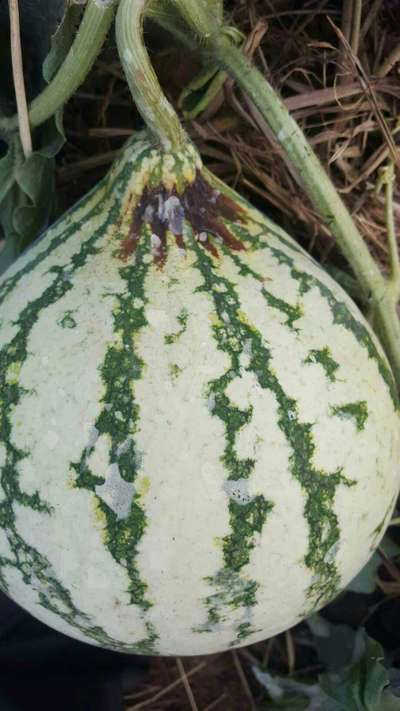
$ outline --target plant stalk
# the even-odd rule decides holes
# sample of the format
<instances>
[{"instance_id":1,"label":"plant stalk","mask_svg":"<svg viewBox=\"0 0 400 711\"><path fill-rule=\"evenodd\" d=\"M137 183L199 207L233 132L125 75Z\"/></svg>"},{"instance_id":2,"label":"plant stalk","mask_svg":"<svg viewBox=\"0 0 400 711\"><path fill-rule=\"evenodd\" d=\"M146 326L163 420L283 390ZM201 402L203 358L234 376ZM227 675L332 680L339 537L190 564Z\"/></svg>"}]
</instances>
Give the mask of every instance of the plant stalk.
<instances>
[{"instance_id":1,"label":"plant stalk","mask_svg":"<svg viewBox=\"0 0 400 711\"><path fill-rule=\"evenodd\" d=\"M144 120L165 151L179 151L189 140L183 128L175 111L164 95L150 61L143 39L143 23L145 14L149 7L149 0L121 0L118 9L116 19L116 33L118 49L123 68L135 103Z\"/></svg>"},{"instance_id":2,"label":"plant stalk","mask_svg":"<svg viewBox=\"0 0 400 711\"><path fill-rule=\"evenodd\" d=\"M29 107L29 122L31 127L36 127L43 123L54 114L70 97L85 79L101 49L111 24L114 14L115 2L101 3L96 0L89 0L76 36L67 56L56 75L40 95L33 100ZM18 114L10 117L1 117L0 122L0 133L4 135L18 129Z\"/></svg>"},{"instance_id":3,"label":"plant stalk","mask_svg":"<svg viewBox=\"0 0 400 711\"><path fill-rule=\"evenodd\" d=\"M204 0L171 0L172 5L180 10L182 16L198 40L198 46L210 55L214 61L233 78L254 104L275 135L287 157L296 170L300 181L308 196L335 237L339 247L349 263L359 283L364 299L368 299L374 313L377 331L391 363L397 382L400 387L400 323L392 297L390 286L380 271L347 209L300 128L265 78L245 57L223 32L215 30L212 17Z\"/></svg>"},{"instance_id":4,"label":"plant stalk","mask_svg":"<svg viewBox=\"0 0 400 711\"><path fill-rule=\"evenodd\" d=\"M10 30L12 64L14 85L17 108L19 129L21 142L25 158L28 158L32 152L32 142L29 123L28 111L25 87L23 64L20 30L19 7L18 0L9 0Z\"/></svg>"},{"instance_id":5,"label":"plant stalk","mask_svg":"<svg viewBox=\"0 0 400 711\"><path fill-rule=\"evenodd\" d=\"M387 166L383 169L384 174L385 194L385 216L389 250L390 276L390 282L395 303L397 303L400 297L400 259L399 246L396 234L396 229L394 217L394 211L393 196L395 180L395 167L393 161L390 161Z\"/></svg>"}]
</instances>

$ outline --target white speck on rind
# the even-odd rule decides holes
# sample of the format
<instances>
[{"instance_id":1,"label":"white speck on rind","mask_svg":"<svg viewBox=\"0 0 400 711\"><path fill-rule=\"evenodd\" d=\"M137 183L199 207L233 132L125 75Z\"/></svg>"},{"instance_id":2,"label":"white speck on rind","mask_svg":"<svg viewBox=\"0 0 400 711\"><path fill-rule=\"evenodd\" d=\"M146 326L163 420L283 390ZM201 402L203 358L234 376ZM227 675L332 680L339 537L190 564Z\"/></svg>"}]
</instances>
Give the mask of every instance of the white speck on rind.
<instances>
[{"instance_id":1,"label":"white speck on rind","mask_svg":"<svg viewBox=\"0 0 400 711\"><path fill-rule=\"evenodd\" d=\"M222 293L226 292L227 290L227 288L225 284L221 282L222 283L216 283L213 287L214 291L216 291Z\"/></svg>"},{"instance_id":2,"label":"white speck on rind","mask_svg":"<svg viewBox=\"0 0 400 711\"><path fill-rule=\"evenodd\" d=\"M118 463L112 463L109 468L104 484L95 486L95 492L114 512L119 520L126 518L129 514L133 498L135 492L135 488L133 484L122 479L120 473Z\"/></svg>"},{"instance_id":3,"label":"white speck on rind","mask_svg":"<svg viewBox=\"0 0 400 711\"><path fill-rule=\"evenodd\" d=\"M139 309L143 307L144 306L144 302L141 298L137 297L135 297L133 301L133 306L135 309Z\"/></svg>"},{"instance_id":4,"label":"white speck on rind","mask_svg":"<svg viewBox=\"0 0 400 711\"><path fill-rule=\"evenodd\" d=\"M248 489L249 483L248 479L241 478L237 480L229 480L224 483L224 490L228 496L239 504L244 505L250 502L254 497L250 495Z\"/></svg>"},{"instance_id":5,"label":"white speck on rind","mask_svg":"<svg viewBox=\"0 0 400 711\"><path fill-rule=\"evenodd\" d=\"M7 454L5 446L2 444L0 444L0 468L2 468L6 462Z\"/></svg>"},{"instance_id":6,"label":"white speck on rind","mask_svg":"<svg viewBox=\"0 0 400 711\"><path fill-rule=\"evenodd\" d=\"M204 242L207 241L208 236L206 232L202 232L198 234L198 238L200 242Z\"/></svg>"},{"instance_id":7,"label":"white speck on rind","mask_svg":"<svg viewBox=\"0 0 400 711\"><path fill-rule=\"evenodd\" d=\"M49 588L47 583L45 582L40 581L35 574L32 574L30 578L30 584L33 590L39 594L42 594L47 595Z\"/></svg>"},{"instance_id":8,"label":"white speck on rind","mask_svg":"<svg viewBox=\"0 0 400 711\"><path fill-rule=\"evenodd\" d=\"M152 219L154 214L154 209L152 205L147 205L147 206L144 213L144 221L147 222L151 222Z\"/></svg>"},{"instance_id":9,"label":"white speck on rind","mask_svg":"<svg viewBox=\"0 0 400 711\"><path fill-rule=\"evenodd\" d=\"M216 402L214 393L210 393L208 397L207 404L207 406L210 412L213 413L213 410L214 412Z\"/></svg>"},{"instance_id":10,"label":"white speck on rind","mask_svg":"<svg viewBox=\"0 0 400 711\"><path fill-rule=\"evenodd\" d=\"M287 134L284 128L281 128L278 133L277 136L278 141L283 142L287 136Z\"/></svg>"},{"instance_id":11,"label":"white speck on rind","mask_svg":"<svg viewBox=\"0 0 400 711\"><path fill-rule=\"evenodd\" d=\"M337 540L327 552L324 558L325 561L329 563L334 561L336 557L338 551L340 547L340 543Z\"/></svg>"},{"instance_id":12,"label":"white speck on rind","mask_svg":"<svg viewBox=\"0 0 400 711\"><path fill-rule=\"evenodd\" d=\"M117 458L118 458L128 450L132 442L132 437L129 436L126 440L119 445L116 451Z\"/></svg>"},{"instance_id":13,"label":"white speck on rind","mask_svg":"<svg viewBox=\"0 0 400 711\"><path fill-rule=\"evenodd\" d=\"M160 220L163 220L164 210L164 200L162 194L158 194L157 198L158 202L158 208L157 213Z\"/></svg>"},{"instance_id":14,"label":"white speck on rind","mask_svg":"<svg viewBox=\"0 0 400 711\"><path fill-rule=\"evenodd\" d=\"M156 252L159 252L162 244L162 242L160 238L157 234L153 233L152 232L151 239L151 245L152 249Z\"/></svg>"},{"instance_id":15,"label":"white speck on rind","mask_svg":"<svg viewBox=\"0 0 400 711\"><path fill-rule=\"evenodd\" d=\"M96 443L99 437L100 433L98 429L94 426L93 425L89 433L89 437L88 442L86 448L86 452L89 453Z\"/></svg>"},{"instance_id":16,"label":"white speck on rind","mask_svg":"<svg viewBox=\"0 0 400 711\"><path fill-rule=\"evenodd\" d=\"M62 279L67 282L72 283L72 271L67 269L64 269L62 273Z\"/></svg>"},{"instance_id":17,"label":"white speck on rind","mask_svg":"<svg viewBox=\"0 0 400 711\"><path fill-rule=\"evenodd\" d=\"M243 348L243 352L246 354L251 356L252 354L252 341L251 339L247 339L244 341Z\"/></svg>"},{"instance_id":18,"label":"white speck on rind","mask_svg":"<svg viewBox=\"0 0 400 711\"><path fill-rule=\"evenodd\" d=\"M240 355L239 360L240 366L245 369L249 367L251 360L250 355L246 353L243 351Z\"/></svg>"},{"instance_id":19,"label":"white speck on rind","mask_svg":"<svg viewBox=\"0 0 400 711\"><path fill-rule=\"evenodd\" d=\"M184 210L178 197L172 196L165 201L163 208L163 213L162 218L165 223L167 223L169 230L175 235L181 235L183 230Z\"/></svg>"}]
</instances>

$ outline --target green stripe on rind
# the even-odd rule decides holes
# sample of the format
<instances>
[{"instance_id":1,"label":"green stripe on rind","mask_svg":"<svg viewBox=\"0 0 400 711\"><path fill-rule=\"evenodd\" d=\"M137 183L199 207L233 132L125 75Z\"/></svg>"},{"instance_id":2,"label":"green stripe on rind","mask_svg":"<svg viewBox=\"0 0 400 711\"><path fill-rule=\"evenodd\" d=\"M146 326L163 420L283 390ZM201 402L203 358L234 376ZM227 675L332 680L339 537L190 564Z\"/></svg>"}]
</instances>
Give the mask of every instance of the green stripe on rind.
<instances>
[{"instance_id":1,"label":"green stripe on rind","mask_svg":"<svg viewBox=\"0 0 400 711\"><path fill-rule=\"evenodd\" d=\"M140 169L140 165L144 158L152 151L147 147L140 152L135 152L128 160L121 160L120 164L115 164L112 173L107 174L104 179L68 211L29 247L23 254L27 254L44 239L50 240L46 247L21 269L11 276L7 278L7 271L0 277L0 306L8 295L17 285L23 276L29 273L76 233L88 222L95 217L104 213L106 201L110 198L114 201L118 190L123 191L132 175L132 170L135 164L136 170ZM85 207L89 204L96 193L100 194L98 200L89 211L85 211ZM63 223L67 223L66 227L57 235L57 230ZM56 235L52 240L51 236L54 232ZM104 194L100 191L104 187ZM74 216L79 218L74 220Z\"/></svg>"},{"instance_id":2,"label":"green stripe on rind","mask_svg":"<svg viewBox=\"0 0 400 711\"><path fill-rule=\"evenodd\" d=\"M225 426L226 445L222 459L229 473L227 480L234 481L250 478L255 464L254 460L238 458L236 450L236 438L241 428L252 419L252 408L242 411L231 402L226 394L226 389L235 378L239 377L241 368L239 358L243 350L244 340L249 336L241 332L237 315L240 306L233 286L225 279L217 275L213 268L212 261L196 241L192 240L197 259L194 266L201 272L204 282L197 290L204 292L213 299L215 311L220 323L212 327L218 348L228 354L230 361L229 369L221 377L209 382L207 396L213 403L211 409L214 416L219 417ZM243 608L246 618L251 614L251 607L256 604L257 582L241 576L241 570L250 560L251 552L256 544L257 534L260 534L273 504L265 499L263 495L257 495L246 503L239 503L231 498L229 502L229 512L231 533L223 538L224 568L207 580L215 587L217 592L209 596L205 601L208 612L208 623L202 627L202 631L211 631L215 625L223 621L223 608ZM243 639L245 628L247 637L257 630L251 628L250 621L238 625L236 639L232 640L232 645ZM226 291L218 290L222 286Z\"/></svg>"},{"instance_id":3,"label":"green stripe on rind","mask_svg":"<svg viewBox=\"0 0 400 711\"><path fill-rule=\"evenodd\" d=\"M38 589L39 603L45 608L60 616L64 621L101 645L112 649L128 651L148 651L148 640L144 640L142 649L140 644L133 647L121 641L112 639L101 627L92 623L89 616L80 612L73 604L70 594L57 579L48 560L35 549L24 541L18 532L13 506L16 502L42 512L46 515L51 515L51 508L36 494L30 496L20 491L18 480L18 463L28 455L14 447L11 441L12 433L11 413L26 392L15 382L9 387L7 383L9 369L17 362L22 364L27 356L28 338L39 316L46 308L60 300L72 287L71 282L63 277L65 267L59 266L52 269L56 276L52 284L46 288L42 295L23 309L16 323L19 328L13 339L0 350L0 428L1 440L6 452L6 461L1 470L1 484L5 498L0 503L0 525L6 534L15 559L11 560L5 557L0 557L1 585L4 592L8 592L4 574L5 567L14 567L21 572L24 582ZM119 214L119 204L115 203L108 213L104 222L80 248L67 265L71 274L83 267L91 256L99 250L96 244L103 237L109 225L115 224Z\"/></svg>"},{"instance_id":4,"label":"green stripe on rind","mask_svg":"<svg viewBox=\"0 0 400 711\"><path fill-rule=\"evenodd\" d=\"M312 432L312 424L300 422L297 401L286 394L271 366L271 355L260 333L248 323L246 317L241 315L240 304L234 285L227 279L219 276L211 258L195 243L197 259L196 266L204 277L203 290L212 298L215 310L222 324L214 327L215 337L219 348L230 356L231 368L222 378L210 384L210 390L214 395L219 408L213 412L225 422L227 442L224 459L229 472L229 479L249 476L254 463L250 460L238 461L234 449L234 438L238 431L251 417L251 411L242 412L231 405L224 391L232 378L240 376L239 358L245 347L251 363L244 369L254 374L260 386L274 394L278 405L278 424L291 448L290 465L292 474L299 482L306 496L304 511L309 530L308 550L304 559L306 565L312 571L314 579L308 590L308 597L313 607L318 607L333 597L339 588L340 578L335 561L335 557L340 538L340 531L333 505L336 490L339 485L352 486L356 483L347 479L341 469L330 473L316 468L313 463L315 448ZM256 532L260 532L266 515L273 505L264 500L263 521L259 516L248 522L248 531L243 533L241 543L238 536L242 523L242 517L236 518L237 510L230 507L232 534L224 540L224 569L221 573L231 585L230 575L237 573L249 559ZM215 623L220 619L217 606L209 607L213 599L211 595L207 600L211 621ZM257 584L254 580L250 598L245 602L238 598L239 604L255 605ZM221 582L216 578L213 582L218 589L217 602L221 597ZM237 557L233 556L232 546L238 541ZM236 263L240 260L239 256L230 254ZM249 341L252 347L249 355Z\"/></svg>"},{"instance_id":5,"label":"green stripe on rind","mask_svg":"<svg viewBox=\"0 0 400 711\"><path fill-rule=\"evenodd\" d=\"M371 334L365 324L353 315L345 302L339 300L328 286L315 276L299 269L295 263L295 259L285 252L259 239L248 234L243 228L230 223L230 229L241 239L246 243L246 234L248 244L255 249L267 250L276 258L279 263L287 265L290 269L291 277L299 283L299 292L300 296L308 292L313 288L317 288L330 307L334 323L342 326L348 331L353 334L358 343L367 351L369 357L375 361L382 378L387 385L391 399L396 410L400 410L400 400L396 384L391 370L385 358L379 351ZM230 253L231 258L235 260L243 275L251 275L262 281L262 276L246 265L237 255ZM327 280L332 278L327 275Z\"/></svg>"},{"instance_id":6,"label":"green stripe on rind","mask_svg":"<svg viewBox=\"0 0 400 711\"><path fill-rule=\"evenodd\" d=\"M114 310L114 334L120 337L120 344L109 346L103 363L100 368L104 385L103 407L94 425L99 436L107 435L110 441L109 464L118 466L120 476L127 482L134 484L140 464L140 455L137 451L134 438L140 414L134 396L134 381L140 379L144 365L135 352L134 336L147 324L144 311L147 300L145 296L145 281L150 265L142 259L150 252L150 234L147 239L143 239L137 249L135 263L121 268L119 273L124 282L124 290L116 296L117 306ZM106 545L114 559L127 571L129 578L129 591L131 603L141 607L144 613L152 604L147 597L147 585L141 578L136 562L137 548L147 526L145 514L140 504L140 496L134 492L129 513L121 519L100 496L96 496L97 505L106 520ZM72 465L77 474L75 486L96 493L96 488L105 483L103 478L93 475L87 461L95 445L82 452L80 463ZM148 637L134 645L131 650L148 654L153 653L157 635L152 625L145 620Z\"/></svg>"},{"instance_id":7,"label":"green stripe on rind","mask_svg":"<svg viewBox=\"0 0 400 711\"><path fill-rule=\"evenodd\" d=\"M318 363L323 369L325 373L327 378L332 382L336 382L336 372L339 368L339 364L332 358L330 350L327 346L322 349L314 349L310 350L307 357L304 362L307 364L314 364Z\"/></svg>"},{"instance_id":8,"label":"green stripe on rind","mask_svg":"<svg viewBox=\"0 0 400 711\"><path fill-rule=\"evenodd\" d=\"M186 308L182 308L180 312L177 317L177 320L181 327L178 331L174 333L168 334L164 337L164 341L166 345L170 345L178 341L180 337L184 334L187 328L188 316L189 316L188 312Z\"/></svg>"},{"instance_id":9,"label":"green stripe on rind","mask_svg":"<svg viewBox=\"0 0 400 711\"><path fill-rule=\"evenodd\" d=\"M300 282L300 293L304 294L311 289L315 287L319 290L321 295L325 298L329 305L333 315L333 323L340 325L353 334L358 343L367 351L369 357L375 361L382 378L387 386L395 409L400 410L400 402L396 384L394 380L393 375L384 357L379 351L368 329L363 323L353 316L345 302L340 301L333 293L330 288L316 277L309 274L296 268L292 259L278 250L271 248L271 252L281 260L285 257L285 263L291 267L291 276Z\"/></svg>"},{"instance_id":10,"label":"green stripe on rind","mask_svg":"<svg viewBox=\"0 0 400 711\"><path fill-rule=\"evenodd\" d=\"M21 313L16 324L19 328L11 342L0 351L0 406L1 440L6 450L6 461L1 470L1 484L5 498L0 504L0 525L6 534L15 559L11 560L2 556L0 560L2 589L8 593L4 575L4 567L13 567L20 571L26 584L39 588L38 597L42 606L58 615L68 623L99 644L113 649L130 648L122 642L111 639L104 630L91 622L90 617L82 613L74 606L70 594L56 578L49 561L34 548L26 543L18 533L13 505L17 502L51 516L51 511L48 505L40 500L39 494L29 496L20 491L18 483L18 464L27 455L15 448L11 441L12 431L12 411L24 395L24 390L15 382L11 389L7 387L7 371L16 361L23 363L27 356L28 337L39 316L47 307L61 299L72 287L71 283L63 278L63 268L54 269L56 276L53 282L40 297L26 306ZM85 265L89 257L97 251L96 242L103 237L107 225L115 222L118 212L118 204L107 215L106 220L72 258L72 273Z\"/></svg>"},{"instance_id":11,"label":"green stripe on rind","mask_svg":"<svg viewBox=\"0 0 400 711\"><path fill-rule=\"evenodd\" d=\"M298 330L294 324L296 320L300 319L303 315L303 309L301 304L299 303L295 306L284 300L275 296L264 287L262 287L261 292L268 305L269 306L283 313L286 317L285 325L294 331ZM255 279L261 284L263 280L261 275L254 270L242 261L238 255L224 248L225 257L231 258L239 269L239 273L243 276L250 276Z\"/></svg>"},{"instance_id":12,"label":"green stripe on rind","mask_svg":"<svg viewBox=\"0 0 400 711\"><path fill-rule=\"evenodd\" d=\"M357 401L331 407L331 413L344 419L353 419L358 431L362 431L365 427L366 422L368 418L368 409L366 401Z\"/></svg>"},{"instance_id":13,"label":"green stripe on rind","mask_svg":"<svg viewBox=\"0 0 400 711\"><path fill-rule=\"evenodd\" d=\"M278 298L265 289L263 289L262 293L267 302L269 306L276 309L280 311L286 315L286 320L285 325L286 325L293 330L296 331L297 329L294 323L303 316L303 312L301 306L297 304L293 306L287 302L282 299Z\"/></svg>"}]
</instances>

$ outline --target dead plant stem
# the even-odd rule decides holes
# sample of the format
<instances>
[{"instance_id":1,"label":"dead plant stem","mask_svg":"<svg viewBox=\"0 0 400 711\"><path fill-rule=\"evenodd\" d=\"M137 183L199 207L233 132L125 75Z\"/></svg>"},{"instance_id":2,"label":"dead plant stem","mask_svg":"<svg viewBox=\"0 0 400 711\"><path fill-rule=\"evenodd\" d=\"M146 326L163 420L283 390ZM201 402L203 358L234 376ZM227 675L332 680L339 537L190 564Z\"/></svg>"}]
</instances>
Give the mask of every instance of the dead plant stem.
<instances>
[{"instance_id":1,"label":"dead plant stem","mask_svg":"<svg viewBox=\"0 0 400 711\"><path fill-rule=\"evenodd\" d=\"M398 44L389 54L380 67L377 72L377 77L381 78L385 77L391 70L396 63L400 61L400 44Z\"/></svg>"},{"instance_id":2,"label":"dead plant stem","mask_svg":"<svg viewBox=\"0 0 400 711\"><path fill-rule=\"evenodd\" d=\"M389 160L389 163L382 169L383 181L385 188L385 218L389 251L390 277L390 283L395 304L400 297L400 264L399 247L396 235L396 231L394 217L394 212L393 195L395 179L395 170L393 162Z\"/></svg>"},{"instance_id":3,"label":"dead plant stem","mask_svg":"<svg viewBox=\"0 0 400 711\"><path fill-rule=\"evenodd\" d=\"M25 87L21 42L20 29L19 7L18 0L9 0L10 29L11 43L12 67L18 117L18 123L21 142L24 155L26 159L32 154L32 141L29 121L28 108Z\"/></svg>"}]
</instances>

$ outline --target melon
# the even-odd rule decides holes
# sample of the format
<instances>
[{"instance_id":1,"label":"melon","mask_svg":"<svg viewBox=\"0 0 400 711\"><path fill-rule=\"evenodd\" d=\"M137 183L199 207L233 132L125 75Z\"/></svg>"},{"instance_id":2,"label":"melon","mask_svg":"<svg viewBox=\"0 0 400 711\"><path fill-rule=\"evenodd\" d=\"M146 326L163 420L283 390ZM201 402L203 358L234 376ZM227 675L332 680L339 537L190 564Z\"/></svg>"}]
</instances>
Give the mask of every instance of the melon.
<instances>
[{"instance_id":1,"label":"melon","mask_svg":"<svg viewBox=\"0 0 400 711\"><path fill-rule=\"evenodd\" d=\"M122 652L162 655L208 654L251 643L283 631L330 602L362 568L378 544L392 513L399 485L399 401L390 366L375 335L352 300L290 236L206 171L191 143L177 155L157 147L146 131L128 142L106 178L41 237L0 279L0 588L33 615L55 629L83 641Z\"/></svg>"}]
</instances>

